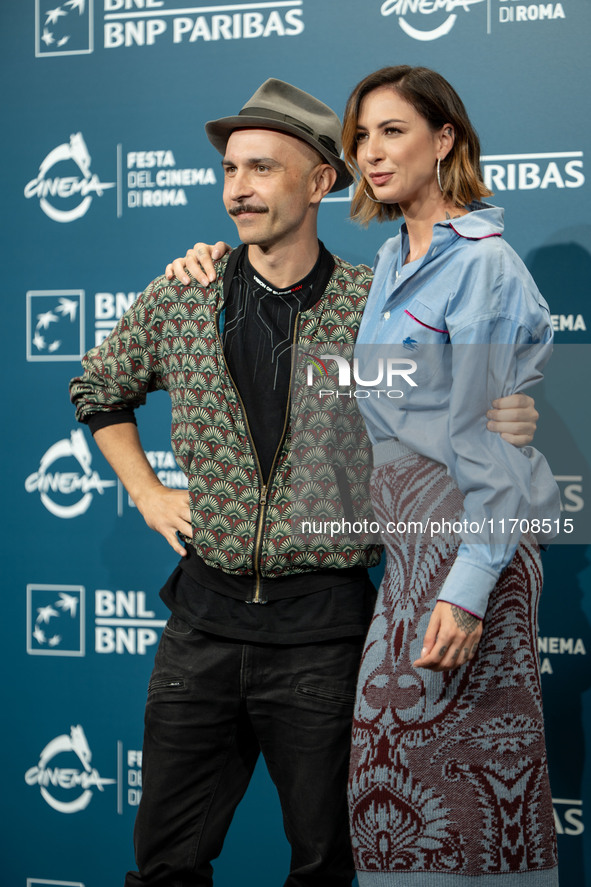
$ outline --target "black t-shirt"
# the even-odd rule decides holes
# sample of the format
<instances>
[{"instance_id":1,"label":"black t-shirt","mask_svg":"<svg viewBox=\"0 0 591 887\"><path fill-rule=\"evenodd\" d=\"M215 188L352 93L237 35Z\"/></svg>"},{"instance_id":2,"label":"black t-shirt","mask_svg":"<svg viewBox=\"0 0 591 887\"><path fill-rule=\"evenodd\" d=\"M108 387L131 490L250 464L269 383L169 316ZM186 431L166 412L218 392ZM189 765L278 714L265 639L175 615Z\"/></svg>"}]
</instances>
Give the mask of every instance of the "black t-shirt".
<instances>
[{"instance_id":1,"label":"black t-shirt","mask_svg":"<svg viewBox=\"0 0 591 887\"><path fill-rule=\"evenodd\" d=\"M277 290L259 275L249 262L246 249L242 247L224 307L224 320L222 338L226 363L243 404L261 469L261 484L266 485L289 418L289 394L294 331L298 314L310 308L321 298L334 269L334 258L321 244L317 262L307 276L288 288Z\"/></svg>"},{"instance_id":2,"label":"black t-shirt","mask_svg":"<svg viewBox=\"0 0 591 887\"><path fill-rule=\"evenodd\" d=\"M187 570L184 558L159 593L169 610L189 624L211 634L246 642L281 644L304 644L350 637L362 637L366 634L375 604L376 590L365 571L360 570L355 578L345 583L314 590L311 582L309 594L270 600L264 604L248 603L207 587L195 579ZM219 570L221 583L225 574Z\"/></svg>"}]
</instances>

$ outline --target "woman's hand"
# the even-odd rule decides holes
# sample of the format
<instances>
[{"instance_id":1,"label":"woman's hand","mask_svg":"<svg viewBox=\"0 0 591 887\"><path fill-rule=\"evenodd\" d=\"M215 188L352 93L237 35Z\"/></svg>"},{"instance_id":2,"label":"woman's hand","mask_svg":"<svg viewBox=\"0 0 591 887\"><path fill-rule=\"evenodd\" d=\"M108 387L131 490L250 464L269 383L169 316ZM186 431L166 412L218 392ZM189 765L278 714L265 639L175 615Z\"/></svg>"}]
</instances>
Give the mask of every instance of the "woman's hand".
<instances>
[{"instance_id":1,"label":"woman's hand","mask_svg":"<svg viewBox=\"0 0 591 887\"><path fill-rule=\"evenodd\" d=\"M431 616L424 639L421 657L413 663L413 667L441 671L454 669L473 659L482 633L482 620L466 611L450 603L438 601Z\"/></svg>"},{"instance_id":2,"label":"woman's hand","mask_svg":"<svg viewBox=\"0 0 591 887\"><path fill-rule=\"evenodd\" d=\"M216 276L213 262L225 255L232 248L227 244L219 240L214 246L200 242L195 244L193 248L188 250L184 258L178 258L166 266L165 277L170 280L176 277L187 286L190 282L189 272L203 287L215 280Z\"/></svg>"},{"instance_id":3,"label":"woman's hand","mask_svg":"<svg viewBox=\"0 0 591 887\"><path fill-rule=\"evenodd\" d=\"M528 395L518 393L493 401L492 408L487 413L487 428L491 431L500 433L502 438L515 446L520 447L531 443L536 430L539 414L535 408L535 401Z\"/></svg>"}]
</instances>

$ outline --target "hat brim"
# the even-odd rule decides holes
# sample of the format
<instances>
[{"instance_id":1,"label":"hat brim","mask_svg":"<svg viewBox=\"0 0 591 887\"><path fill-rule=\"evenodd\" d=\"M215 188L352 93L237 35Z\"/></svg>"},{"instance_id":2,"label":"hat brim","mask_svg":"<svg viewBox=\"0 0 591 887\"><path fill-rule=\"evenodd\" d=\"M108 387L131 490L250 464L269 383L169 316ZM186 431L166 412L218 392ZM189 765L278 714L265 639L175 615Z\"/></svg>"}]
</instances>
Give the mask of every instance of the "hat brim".
<instances>
[{"instance_id":1,"label":"hat brim","mask_svg":"<svg viewBox=\"0 0 591 887\"><path fill-rule=\"evenodd\" d=\"M209 140L216 149L223 155L230 135L234 130L249 128L266 129L283 132L293 136L305 142L315 149L337 172L337 178L332 188L331 193L347 188L353 183L353 178L350 174L343 160L331 152L315 139L312 135L308 135L295 125L282 121L269 120L268 118L248 115L239 115L206 122L205 129Z\"/></svg>"}]
</instances>

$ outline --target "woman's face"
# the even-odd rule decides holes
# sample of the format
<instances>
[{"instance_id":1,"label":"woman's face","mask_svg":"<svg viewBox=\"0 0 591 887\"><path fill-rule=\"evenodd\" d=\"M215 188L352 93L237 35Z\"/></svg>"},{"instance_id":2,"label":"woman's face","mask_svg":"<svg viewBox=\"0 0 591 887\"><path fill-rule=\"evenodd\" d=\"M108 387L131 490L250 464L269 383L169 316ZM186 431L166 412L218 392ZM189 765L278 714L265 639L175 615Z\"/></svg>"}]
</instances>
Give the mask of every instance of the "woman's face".
<instances>
[{"instance_id":1,"label":"woman's face","mask_svg":"<svg viewBox=\"0 0 591 887\"><path fill-rule=\"evenodd\" d=\"M385 86L376 89L364 97L360 106L357 131L357 161L361 172L379 201L387 204L396 203L404 210L419 206L424 201L441 197L435 171L438 156L444 157L446 153L441 138L444 127L434 132L423 117L391 87Z\"/></svg>"}]
</instances>

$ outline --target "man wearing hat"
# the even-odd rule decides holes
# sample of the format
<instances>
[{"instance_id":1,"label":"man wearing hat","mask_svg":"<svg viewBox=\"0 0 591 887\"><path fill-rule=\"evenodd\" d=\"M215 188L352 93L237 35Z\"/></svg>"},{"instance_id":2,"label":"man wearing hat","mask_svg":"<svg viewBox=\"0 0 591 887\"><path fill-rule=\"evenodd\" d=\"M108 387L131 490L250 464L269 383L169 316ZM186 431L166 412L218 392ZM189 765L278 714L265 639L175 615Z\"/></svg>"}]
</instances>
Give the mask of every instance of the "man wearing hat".
<instances>
[{"instance_id":1,"label":"man wearing hat","mask_svg":"<svg viewBox=\"0 0 591 887\"><path fill-rule=\"evenodd\" d=\"M371 282L371 272L333 257L317 238L317 212L324 195L349 186L351 179L341 158L341 127L337 115L324 104L291 85L274 79L265 82L238 115L205 124L208 138L223 155L225 207L237 225L242 246L216 264L217 278L209 287L158 278L147 287L105 342L84 356L84 374L70 383L78 420L86 423L150 527L162 533L182 559L160 593L172 613L162 636L148 692L143 757L143 792L134 832L138 872L127 873L126 887L199 887L212 884L211 861L218 856L234 812L247 787L260 751L277 788L292 856L285 887L349 887L353 878L345 793L352 712L358 664L375 594L366 570L380 559L376 547L353 545L347 540L290 532L290 388L293 344L353 343ZM154 388L168 389L172 402L172 448L189 481L187 493L162 487L145 457L135 425L134 410ZM309 432L333 441L336 427L363 436L353 399L323 413L323 427ZM367 460L357 480L366 480Z\"/></svg>"}]
</instances>

